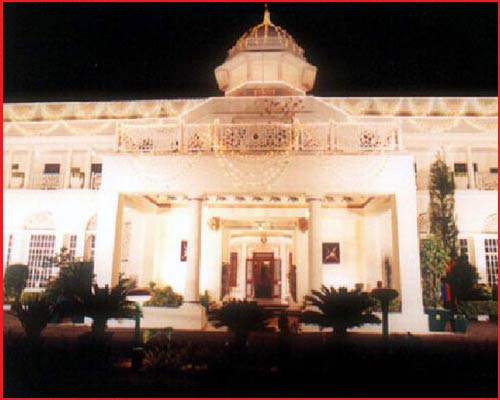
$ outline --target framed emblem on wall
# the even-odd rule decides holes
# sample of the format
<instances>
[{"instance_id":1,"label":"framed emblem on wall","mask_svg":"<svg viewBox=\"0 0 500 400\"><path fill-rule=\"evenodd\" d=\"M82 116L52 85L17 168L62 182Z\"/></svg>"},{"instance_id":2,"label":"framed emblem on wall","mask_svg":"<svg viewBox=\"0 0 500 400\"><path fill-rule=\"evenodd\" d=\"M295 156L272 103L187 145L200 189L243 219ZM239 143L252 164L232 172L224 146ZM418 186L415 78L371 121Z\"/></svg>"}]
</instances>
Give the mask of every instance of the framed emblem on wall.
<instances>
[{"instance_id":1,"label":"framed emblem on wall","mask_svg":"<svg viewBox=\"0 0 500 400\"><path fill-rule=\"evenodd\" d=\"M330 243L323 243L322 246L322 260L323 264L335 264L340 263L340 247L338 242L332 242Z\"/></svg>"},{"instance_id":2,"label":"framed emblem on wall","mask_svg":"<svg viewBox=\"0 0 500 400\"><path fill-rule=\"evenodd\" d=\"M183 262L187 261L187 244L188 244L187 240L182 240L181 243L180 260L182 262Z\"/></svg>"}]
</instances>

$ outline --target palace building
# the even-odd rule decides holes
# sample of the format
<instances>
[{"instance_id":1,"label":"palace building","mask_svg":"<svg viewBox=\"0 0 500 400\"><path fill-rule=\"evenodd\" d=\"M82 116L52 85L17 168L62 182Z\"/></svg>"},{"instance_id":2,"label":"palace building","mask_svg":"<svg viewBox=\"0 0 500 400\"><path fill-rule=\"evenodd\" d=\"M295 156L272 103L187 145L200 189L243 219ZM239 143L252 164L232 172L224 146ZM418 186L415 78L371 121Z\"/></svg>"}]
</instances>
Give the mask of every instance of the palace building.
<instances>
[{"instance_id":1,"label":"palace building","mask_svg":"<svg viewBox=\"0 0 500 400\"><path fill-rule=\"evenodd\" d=\"M170 100L4 104L3 165L4 199L3 264L24 263L29 265L28 289L41 290L58 268L48 267L45 260L65 246L73 256L95 261L94 270L99 284L116 284L120 272L135 278L141 287L151 282L172 286L186 301L179 312L187 321L183 326L202 328L205 323L199 295L207 290L212 299L237 298L300 307L306 294L322 285L370 290L381 284L395 288L400 292L400 312L391 313L391 330L422 332L428 328L423 309L418 240L429 235L428 190L429 167L439 153L455 176L455 206L460 245L480 274L481 282L492 285L498 280L497 212L498 190L498 98L359 98L317 97L307 94L314 86L317 69L307 61L306 53L288 32L273 23L267 10L261 23L245 32L229 51L226 60L214 70L221 97Z\"/></svg>"}]
</instances>

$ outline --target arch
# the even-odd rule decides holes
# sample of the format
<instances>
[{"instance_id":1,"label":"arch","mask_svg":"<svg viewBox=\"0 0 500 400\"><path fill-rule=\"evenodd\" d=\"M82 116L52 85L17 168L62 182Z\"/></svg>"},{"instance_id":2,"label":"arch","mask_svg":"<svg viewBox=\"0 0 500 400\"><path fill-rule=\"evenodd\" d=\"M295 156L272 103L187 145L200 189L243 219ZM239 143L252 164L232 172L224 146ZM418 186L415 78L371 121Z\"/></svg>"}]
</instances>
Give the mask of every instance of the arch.
<instances>
[{"instance_id":1,"label":"arch","mask_svg":"<svg viewBox=\"0 0 500 400\"><path fill-rule=\"evenodd\" d=\"M430 232L430 218L428 213L422 213L418 215L417 225L418 227L418 232L421 234L429 234Z\"/></svg>"},{"instance_id":2,"label":"arch","mask_svg":"<svg viewBox=\"0 0 500 400\"><path fill-rule=\"evenodd\" d=\"M96 231L97 221L97 214L94 214L87 222L85 230L88 231Z\"/></svg>"},{"instance_id":3,"label":"arch","mask_svg":"<svg viewBox=\"0 0 500 400\"><path fill-rule=\"evenodd\" d=\"M486 217L484 221L483 228L483 232L486 233L497 233L498 231L498 216L495 212L495 214L491 214Z\"/></svg>"},{"instance_id":4,"label":"arch","mask_svg":"<svg viewBox=\"0 0 500 400\"><path fill-rule=\"evenodd\" d=\"M24 230L55 230L55 224L53 216L51 212L45 211L47 212L41 212L33 214L27 219L24 225Z\"/></svg>"}]
</instances>

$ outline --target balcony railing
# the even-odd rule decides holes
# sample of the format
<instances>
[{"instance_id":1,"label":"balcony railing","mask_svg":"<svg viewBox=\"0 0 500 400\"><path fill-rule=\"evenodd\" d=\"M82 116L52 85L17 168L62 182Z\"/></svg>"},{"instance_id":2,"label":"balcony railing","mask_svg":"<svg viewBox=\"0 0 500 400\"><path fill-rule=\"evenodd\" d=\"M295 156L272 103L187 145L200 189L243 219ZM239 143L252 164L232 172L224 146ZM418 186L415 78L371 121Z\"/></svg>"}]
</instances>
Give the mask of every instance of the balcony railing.
<instances>
[{"instance_id":1,"label":"balcony railing","mask_svg":"<svg viewBox=\"0 0 500 400\"><path fill-rule=\"evenodd\" d=\"M36 189L59 189L63 187L63 178L62 174L58 173L38 173L32 175L32 179L31 188Z\"/></svg>"},{"instance_id":2,"label":"balcony railing","mask_svg":"<svg viewBox=\"0 0 500 400\"><path fill-rule=\"evenodd\" d=\"M90 189L95 190L99 190L101 185L101 181L102 175L101 173L93 173L91 174Z\"/></svg>"},{"instance_id":3,"label":"balcony railing","mask_svg":"<svg viewBox=\"0 0 500 400\"><path fill-rule=\"evenodd\" d=\"M348 123L284 124L275 123L271 124L206 124L170 125L124 125L119 129L118 140L118 152L135 153L139 152L156 153L224 152L327 152L362 153L380 151L394 151L402 149L401 137L398 126L385 123Z\"/></svg>"},{"instance_id":4,"label":"balcony railing","mask_svg":"<svg viewBox=\"0 0 500 400\"><path fill-rule=\"evenodd\" d=\"M488 173L481 173L477 174L477 185L478 189L485 190L498 190L498 174Z\"/></svg>"}]
</instances>

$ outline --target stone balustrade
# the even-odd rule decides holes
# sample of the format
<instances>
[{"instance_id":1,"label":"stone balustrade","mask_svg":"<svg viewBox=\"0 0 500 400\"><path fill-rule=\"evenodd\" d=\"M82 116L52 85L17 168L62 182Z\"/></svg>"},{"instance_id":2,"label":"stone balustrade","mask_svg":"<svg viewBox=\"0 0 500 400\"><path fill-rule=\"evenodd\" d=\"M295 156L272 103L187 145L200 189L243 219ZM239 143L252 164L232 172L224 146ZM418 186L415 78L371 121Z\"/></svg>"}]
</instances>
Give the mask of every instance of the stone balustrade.
<instances>
[{"instance_id":1,"label":"stone balustrade","mask_svg":"<svg viewBox=\"0 0 500 400\"><path fill-rule=\"evenodd\" d=\"M401 150L402 146L399 129L396 125L389 125L385 123L319 123L303 124L263 123L261 124L205 124L169 125L122 125L118 131L118 151L125 153L154 153L158 154L204 152L235 152L239 153L252 152L325 152L362 153L378 151L394 151Z\"/></svg>"}]
</instances>

